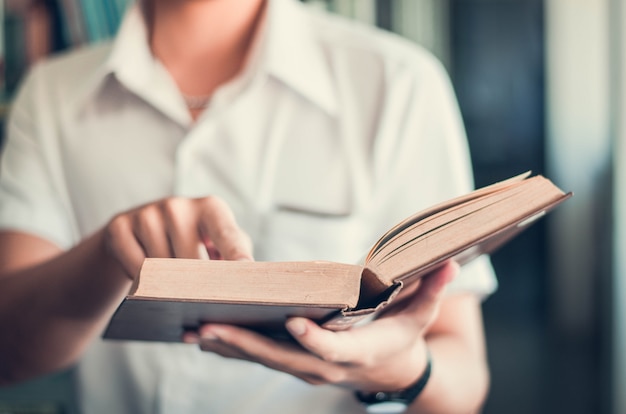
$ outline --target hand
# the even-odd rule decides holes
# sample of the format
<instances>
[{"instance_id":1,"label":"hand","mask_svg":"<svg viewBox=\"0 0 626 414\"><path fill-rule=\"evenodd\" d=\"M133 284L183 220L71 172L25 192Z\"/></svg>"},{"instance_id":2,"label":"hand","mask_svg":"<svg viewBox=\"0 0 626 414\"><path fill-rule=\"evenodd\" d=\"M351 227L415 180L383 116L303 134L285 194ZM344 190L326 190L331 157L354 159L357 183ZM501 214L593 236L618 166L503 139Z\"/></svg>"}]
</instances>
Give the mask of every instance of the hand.
<instances>
[{"instance_id":1,"label":"hand","mask_svg":"<svg viewBox=\"0 0 626 414\"><path fill-rule=\"evenodd\" d=\"M216 259L239 260L252 259L252 244L249 237L238 226L231 210L220 198L208 197L192 199L174 197L165 199L142 206L118 215L109 222L104 230L106 246L115 259L121 264L128 277L134 280L145 257L211 258Z\"/></svg>"},{"instance_id":2,"label":"hand","mask_svg":"<svg viewBox=\"0 0 626 414\"><path fill-rule=\"evenodd\" d=\"M225 357L247 360L259 363L271 368L291 374L312 384L334 384L364 391L389 391L405 388L416 380L422 373L426 364L425 334L436 317L445 287L458 272L458 264L449 263L421 280L413 292L404 295L400 302L379 318L366 325L339 332L329 331L304 318L292 318L287 321L287 328L300 345L276 341L245 329L227 325L209 324L202 326L197 333L187 333L183 340L188 343L199 343L201 349L219 354Z\"/></svg>"}]
</instances>

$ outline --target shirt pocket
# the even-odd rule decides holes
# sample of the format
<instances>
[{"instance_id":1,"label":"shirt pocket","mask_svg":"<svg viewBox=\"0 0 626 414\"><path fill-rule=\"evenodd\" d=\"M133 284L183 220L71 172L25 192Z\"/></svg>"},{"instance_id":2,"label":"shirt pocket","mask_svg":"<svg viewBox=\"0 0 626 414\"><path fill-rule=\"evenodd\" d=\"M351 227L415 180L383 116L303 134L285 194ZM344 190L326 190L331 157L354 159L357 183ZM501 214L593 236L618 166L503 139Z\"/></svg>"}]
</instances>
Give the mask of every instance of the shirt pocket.
<instances>
[{"instance_id":1,"label":"shirt pocket","mask_svg":"<svg viewBox=\"0 0 626 414\"><path fill-rule=\"evenodd\" d=\"M358 216L329 213L312 210L307 210L284 207L279 207L265 217L261 230L261 235L255 248L257 260L272 261L290 261L323 260L351 263L357 263L366 255L369 241L364 223Z\"/></svg>"}]
</instances>

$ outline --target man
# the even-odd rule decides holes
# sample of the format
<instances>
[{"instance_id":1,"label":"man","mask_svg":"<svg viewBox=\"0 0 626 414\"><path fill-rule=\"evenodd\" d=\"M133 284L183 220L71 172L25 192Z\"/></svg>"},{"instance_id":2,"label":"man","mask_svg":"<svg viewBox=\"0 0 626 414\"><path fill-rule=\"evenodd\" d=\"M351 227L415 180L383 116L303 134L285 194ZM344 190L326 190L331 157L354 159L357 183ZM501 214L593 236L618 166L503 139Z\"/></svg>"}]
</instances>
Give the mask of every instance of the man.
<instances>
[{"instance_id":1,"label":"man","mask_svg":"<svg viewBox=\"0 0 626 414\"><path fill-rule=\"evenodd\" d=\"M301 346L286 345L233 326L207 325L182 339L195 345L110 342L99 339L106 323L129 288L144 257L220 257L227 260L289 260L314 259L356 261L385 229L413 211L471 189L470 169L463 130L450 85L440 65L428 53L390 35L312 11L291 0L149 0L130 10L114 42L51 60L34 68L14 103L0 174L0 316L3 329L0 375L6 382L22 380L78 363L79 391L83 413L206 412L357 413L376 401L372 394L399 400L406 412L471 412L480 409L489 384L479 300L496 286L489 266L482 260L462 271L444 296L445 287L458 271L452 264L429 276L387 316L346 332L330 332L298 317L287 321L287 327Z\"/></svg>"}]
</instances>

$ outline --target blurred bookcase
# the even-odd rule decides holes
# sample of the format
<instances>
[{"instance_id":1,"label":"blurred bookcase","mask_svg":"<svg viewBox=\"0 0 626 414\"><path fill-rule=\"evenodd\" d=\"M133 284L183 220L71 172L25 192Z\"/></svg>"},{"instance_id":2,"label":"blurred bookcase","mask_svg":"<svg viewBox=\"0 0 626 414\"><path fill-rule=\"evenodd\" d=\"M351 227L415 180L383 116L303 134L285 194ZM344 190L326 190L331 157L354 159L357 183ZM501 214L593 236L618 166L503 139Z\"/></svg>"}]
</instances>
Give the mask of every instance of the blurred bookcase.
<instances>
[{"instance_id":1,"label":"blurred bookcase","mask_svg":"<svg viewBox=\"0 0 626 414\"><path fill-rule=\"evenodd\" d=\"M82 47L109 39L116 33L125 10L135 0L0 0L0 21L2 25L0 32L0 132L0 146L4 133L4 122L10 106L10 101L22 78L31 65L51 54L69 49Z\"/></svg>"},{"instance_id":2,"label":"blurred bookcase","mask_svg":"<svg viewBox=\"0 0 626 414\"><path fill-rule=\"evenodd\" d=\"M116 33L123 14L132 0L0 0L3 26L1 51L2 59L2 85L4 98L8 99L14 91L22 76L32 64L48 55L65 49L81 47L108 39Z\"/></svg>"},{"instance_id":3,"label":"blurred bookcase","mask_svg":"<svg viewBox=\"0 0 626 414\"><path fill-rule=\"evenodd\" d=\"M6 96L10 96L28 67L38 60L48 55L65 49L81 47L109 39L116 33L125 10L134 0L0 0L0 18L3 24L0 42L1 74L0 85ZM443 61L447 63L448 39L448 0L300 0L311 6L325 9L365 23L379 26L413 40L429 49Z\"/></svg>"}]
</instances>

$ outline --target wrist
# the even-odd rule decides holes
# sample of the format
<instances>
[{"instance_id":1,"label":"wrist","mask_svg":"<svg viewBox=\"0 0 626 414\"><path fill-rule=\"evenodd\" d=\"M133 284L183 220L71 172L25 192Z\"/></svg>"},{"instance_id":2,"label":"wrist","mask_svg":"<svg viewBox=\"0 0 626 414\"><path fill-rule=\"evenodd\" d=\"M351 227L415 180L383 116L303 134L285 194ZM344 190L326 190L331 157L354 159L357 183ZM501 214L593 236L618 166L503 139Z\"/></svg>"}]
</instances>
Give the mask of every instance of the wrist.
<instances>
[{"instance_id":1,"label":"wrist","mask_svg":"<svg viewBox=\"0 0 626 414\"><path fill-rule=\"evenodd\" d=\"M426 365L417 380L405 388L400 390L392 391L365 392L359 391L355 391L355 397L367 407L367 411L373 413L398 413L402 412L417 399L427 384L430 378L432 370L432 357L427 347L426 350Z\"/></svg>"}]
</instances>

